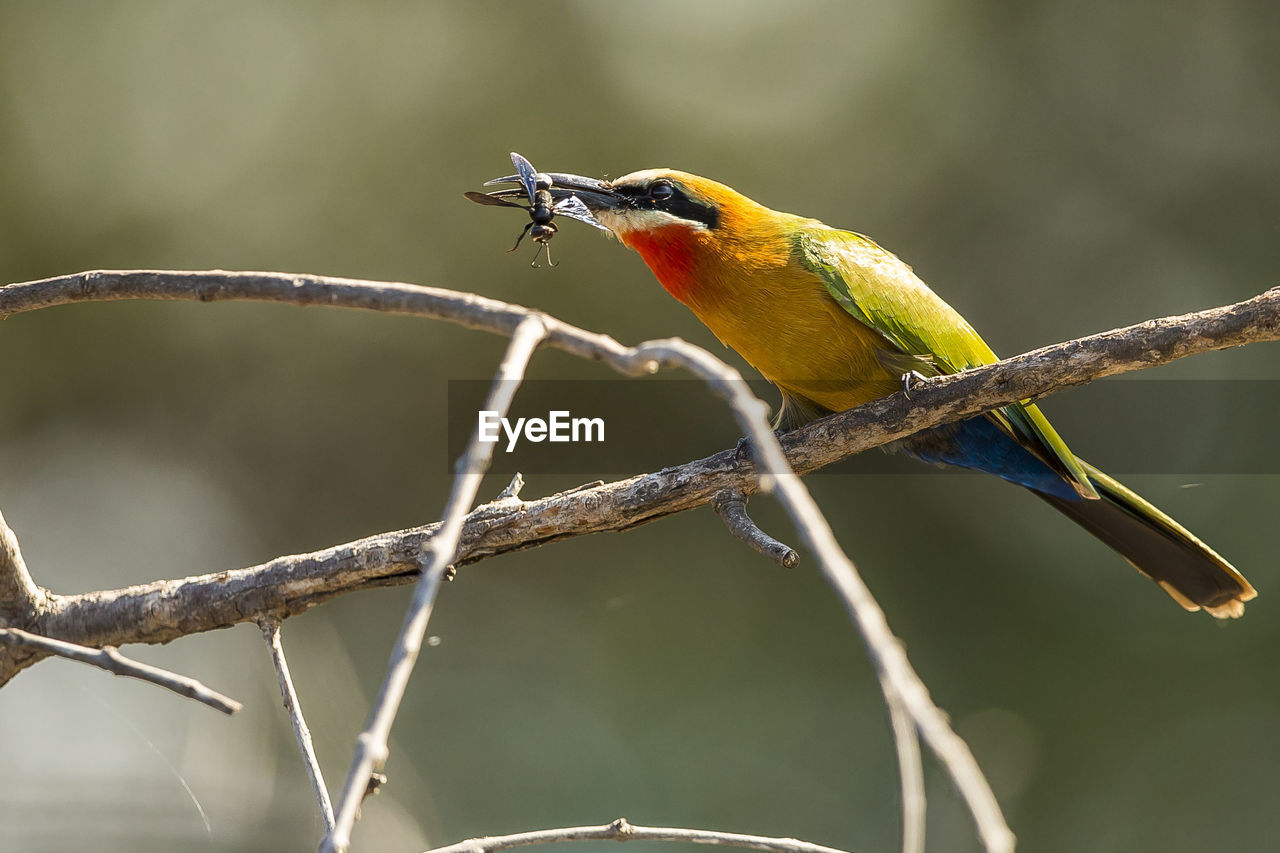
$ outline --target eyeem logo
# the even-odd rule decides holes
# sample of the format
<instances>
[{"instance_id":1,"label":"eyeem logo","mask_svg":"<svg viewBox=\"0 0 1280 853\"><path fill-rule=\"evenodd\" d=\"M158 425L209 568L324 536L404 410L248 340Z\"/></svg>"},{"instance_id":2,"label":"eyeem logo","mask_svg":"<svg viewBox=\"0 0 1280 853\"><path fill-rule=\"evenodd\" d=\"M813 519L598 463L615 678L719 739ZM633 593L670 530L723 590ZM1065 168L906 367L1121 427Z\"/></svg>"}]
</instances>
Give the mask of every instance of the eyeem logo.
<instances>
[{"instance_id":1,"label":"eyeem logo","mask_svg":"<svg viewBox=\"0 0 1280 853\"><path fill-rule=\"evenodd\" d=\"M505 452L511 453L522 438L535 443L546 441L561 443L604 442L604 418L573 418L568 410L549 410L547 418L517 418L514 423L493 410L479 410L478 415L478 435L481 442L496 443L504 433L507 439Z\"/></svg>"}]
</instances>

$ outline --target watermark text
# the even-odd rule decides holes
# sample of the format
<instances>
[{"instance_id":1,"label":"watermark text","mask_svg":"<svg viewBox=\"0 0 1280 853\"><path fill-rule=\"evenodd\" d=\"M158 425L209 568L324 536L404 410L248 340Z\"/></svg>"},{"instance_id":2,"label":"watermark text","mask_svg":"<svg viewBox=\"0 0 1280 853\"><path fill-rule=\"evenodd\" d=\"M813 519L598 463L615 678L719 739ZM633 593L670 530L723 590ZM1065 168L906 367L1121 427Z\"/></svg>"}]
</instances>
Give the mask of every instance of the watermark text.
<instances>
[{"instance_id":1,"label":"watermark text","mask_svg":"<svg viewBox=\"0 0 1280 853\"><path fill-rule=\"evenodd\" d=\"M547 441L558 443L581 443L604 442L604 418L573 417L568 410L551 410L545 419L537 417L511 419L500 416L497 411L479 410L478 415L478 437L481 442L498 443L505 434L506 440L505 452L511 453L521 439L536 443Z\"/></svg>"}]
</instances>

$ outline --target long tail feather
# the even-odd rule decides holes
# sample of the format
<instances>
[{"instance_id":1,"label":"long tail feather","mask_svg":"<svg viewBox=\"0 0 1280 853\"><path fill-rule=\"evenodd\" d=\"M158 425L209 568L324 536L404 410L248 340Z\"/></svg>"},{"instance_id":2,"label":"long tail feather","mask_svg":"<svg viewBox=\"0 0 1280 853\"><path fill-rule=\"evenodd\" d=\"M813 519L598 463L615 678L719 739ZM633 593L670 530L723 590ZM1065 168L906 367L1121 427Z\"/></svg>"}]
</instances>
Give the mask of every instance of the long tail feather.
<instances>
[{"instance_id":1,"label":"long tail feather","mask_svg":"<svg viewBox=\"0 0 1280 853\"><path fill-rule=\"evenodd\" d=\"M1081 461L1100 496L1100 500L1072 500L1041 492L1034 492L1122 555L1132 565L1157 583L1184 608L1194 611L1202 608L1217 618L1237 617L1243 614L1244 603L1256 597L1255 589L1230 563L1170 517L1116 480Z\"/></svg>"}]
</instances>

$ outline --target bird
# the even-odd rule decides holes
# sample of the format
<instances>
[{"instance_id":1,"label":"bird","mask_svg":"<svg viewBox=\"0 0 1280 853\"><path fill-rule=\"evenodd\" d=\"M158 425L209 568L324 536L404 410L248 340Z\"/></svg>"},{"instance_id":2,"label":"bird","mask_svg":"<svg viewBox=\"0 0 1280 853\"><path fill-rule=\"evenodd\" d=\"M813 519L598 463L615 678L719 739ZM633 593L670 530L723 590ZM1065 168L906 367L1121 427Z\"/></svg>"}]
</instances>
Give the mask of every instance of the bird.
<instances>
[{"instance_id":1,"label":"bird","mask_svg":"<svg viewBox=\"0 0 1280 853\"><path fill-rule=\"evenodd\" d=\"M894 254L859 233L829 227L821 221L770 209L724 184L686 172L663 168L642 170L608 181L561 173L551 174L553 196L578 198L601 225L640 256L664 289L781 392L782 403L775 427L784 431L902 390L910 378L952 374L1000 360L974 328ZM1229 562L1175 520L1117 480L1076 456L1033 403L1013 403L975 417L915 433L890 447L923 461L985 472L1024 487L1108 545L1188 611L1203 610L1217 618L1239 617L1257 591Z\"/></svg>"}]
</instances>

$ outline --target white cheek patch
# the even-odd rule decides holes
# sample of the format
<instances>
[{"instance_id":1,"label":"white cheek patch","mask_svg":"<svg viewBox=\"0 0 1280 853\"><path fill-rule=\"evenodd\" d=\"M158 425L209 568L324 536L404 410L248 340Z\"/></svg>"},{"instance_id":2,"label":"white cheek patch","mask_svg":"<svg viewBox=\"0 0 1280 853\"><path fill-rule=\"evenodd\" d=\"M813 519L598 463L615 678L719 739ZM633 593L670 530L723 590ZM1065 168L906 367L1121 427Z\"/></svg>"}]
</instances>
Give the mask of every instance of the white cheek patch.
<instances>
[{"instance_id":1,"label":"white cheek patch","mask_svg":"<svg viewBox=\"0 0 1280 853\"><path fill-rule=\"evenodd\" d=\"M679 217L665 211L653 210L603 210L595 213L596 219L618 235L635 231L648 231L670 226L683 226L687 228L705 231L709 230L705 223Z\"/></svg>"}]
</instances>

